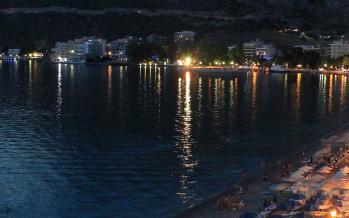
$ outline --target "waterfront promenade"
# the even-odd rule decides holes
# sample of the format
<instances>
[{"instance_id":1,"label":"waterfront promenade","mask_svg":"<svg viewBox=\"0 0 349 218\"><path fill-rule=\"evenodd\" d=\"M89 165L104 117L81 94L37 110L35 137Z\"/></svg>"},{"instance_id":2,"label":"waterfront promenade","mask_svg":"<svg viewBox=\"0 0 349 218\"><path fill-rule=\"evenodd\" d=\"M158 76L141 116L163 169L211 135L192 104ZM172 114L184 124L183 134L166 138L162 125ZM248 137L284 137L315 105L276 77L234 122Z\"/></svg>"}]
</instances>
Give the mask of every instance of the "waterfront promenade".
<instances>
[{"instance_id":1,"label":"waterfront promenade","mask_svg":"<svg viewBox=\"0 0 349 218\"><path fill-rule=\"evenodd\" d=\"M183 68L198 73L235 73L239 72L260 71L266 71L272 73L299 73L320 74L332 74L345 75L349 75L349 71L335 70L323 70L303 69L288 69L284 72L279 72L271 71L267 69L263 68L247 68L231 67L211 67L203 66L201 67L197 67Z\"/></svg>"}]
</instances>

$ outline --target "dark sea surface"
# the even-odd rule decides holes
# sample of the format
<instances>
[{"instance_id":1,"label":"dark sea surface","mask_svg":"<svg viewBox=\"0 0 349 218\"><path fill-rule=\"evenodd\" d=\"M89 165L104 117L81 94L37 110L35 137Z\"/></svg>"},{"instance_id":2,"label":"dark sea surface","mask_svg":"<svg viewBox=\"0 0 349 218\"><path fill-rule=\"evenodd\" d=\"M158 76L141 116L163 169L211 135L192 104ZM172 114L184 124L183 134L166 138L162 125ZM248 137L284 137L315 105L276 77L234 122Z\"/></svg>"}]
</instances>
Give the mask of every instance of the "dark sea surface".
<instances>
[{"instance_id":1,"label":"dark sea surface","mask_svg":"<svg viewBox=\"0 0 349 218\"><path fill-rule=\"evenodd\" d=\"M261 161L273 163L307 146L317 146L313 143L348 122L349 114L348 77L338 75L276 74L262 72L218 74L199 74L173 68L149 68L90 65L45 64L34 62L13 64L0 64L0 217L163 217L172 216L180 210L223 190L239 179L243 169L247 169L250 174L257 172Z\"/></svg>"}]
</instances>

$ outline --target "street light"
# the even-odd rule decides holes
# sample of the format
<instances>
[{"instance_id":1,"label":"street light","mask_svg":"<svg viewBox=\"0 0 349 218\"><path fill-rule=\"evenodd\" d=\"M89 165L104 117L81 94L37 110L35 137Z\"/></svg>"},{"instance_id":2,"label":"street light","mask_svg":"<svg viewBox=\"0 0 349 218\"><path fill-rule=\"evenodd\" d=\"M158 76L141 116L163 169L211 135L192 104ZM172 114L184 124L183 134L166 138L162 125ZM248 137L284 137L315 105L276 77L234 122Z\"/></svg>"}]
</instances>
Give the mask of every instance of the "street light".
<instances>
[{"instance_id":1,"label":"street light","mask_svg":"<svg viewBox=\"0 0 349 218\"><path fill-rule=\"evenodd\" d=\"M193 60L189 57L186 57L185 60L185 65L187 66L191 65L192 61Z\"/></svg>"}]
</instances>

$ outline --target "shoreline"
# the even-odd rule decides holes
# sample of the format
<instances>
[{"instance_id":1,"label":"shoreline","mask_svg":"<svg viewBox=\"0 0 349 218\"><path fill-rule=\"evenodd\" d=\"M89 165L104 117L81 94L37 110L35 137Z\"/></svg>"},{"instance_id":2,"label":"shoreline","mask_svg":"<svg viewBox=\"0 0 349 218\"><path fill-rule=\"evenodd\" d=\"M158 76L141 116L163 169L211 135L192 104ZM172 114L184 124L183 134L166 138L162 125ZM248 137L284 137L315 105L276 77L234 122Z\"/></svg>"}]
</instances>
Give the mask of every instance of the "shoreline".
<instances>
[{"instance_id":1,"label":"shoreline","mask_svg":"<svg viewBox=\"0 0 349 218\"><path fill-rule=\"evenodd\" d=\"M221 67L208 67L205 66L201 67L189 67L188 69L196 73L235 73L255 71L265 71L265 69L253 69L241 68ZM330 74L345 75L349 75L349 72L338 70L326 70L320 71L322 70L302 69L287 69L287 70L283 72L273 71L268 71L269 73L276 74L285 74L294 73L294 74L298 73L317 74Z\"/></svg>"},{"instance_id":2,"label":"shoreline","mask_svg":"<svg viewBox=\"0 0 349 218\"><path fill-rule=\"evenodd\" d=\"M349 71L333 70L325 70L299 69L288 69L284 72L272 71L268 71L264 68L253 69L243 68L221 67L207 67L209 66L191 67L183 66L170 64L164 65L166 64L154 64L146 67L171 67L176 68L179 70L183 70L190 71L194 73L207 73L212 75L217 74L246 73L254 71L262 72L266 72L274 74L296 74L300 73L305 74L326 74L345 75L349 75ZM111 61L99 62L72 63L63 63L53 62L48 60L42 59L21 59L20 61L26 62L31 61L36 61L54 64L78 65L95 66L116 66L131 67L144 66L139 64L133 63L116 63Z\"/></svg>"},{"instance_id":3,"label":"shoreline","mask_svg":"<svg viewBox=\"0 0 349 218\"><path fill-rule=\"evenodd\" d=\"M264 193L268 192L273 193L269 189L270 185L281 181L280 179L274 180L272 183L259 180L263 174L259 169L259 173L252 175L247 178L238 181L223 191L215 194L208 198L189 207L177 210L173 216L179 218L200 218L204 217L215 218L227 217L238 218L240 214L247 212L258 212L258 207L261 203L258 198L262 197ZM326 145L330 144L333 148L339 148L344 147L344 142L339 142L345 133L349 133L348 124L345 124L334 131L317 140L312 144L318 146L309 146L288 156L280 163L276 163L265 170L269 175L276 174L282 165L288 162L293 165L292 172L298 169L299 167L304 166L304 162L299 159L302 158L308 159L318 152L326 148ZM239 186L244 184L248 184L249 189L244 197L252 197L248 202L244 201L248 206L236 210L219 210L217 207L217 200L227 195L237 192Z\"/></svg>"}]
</instances>

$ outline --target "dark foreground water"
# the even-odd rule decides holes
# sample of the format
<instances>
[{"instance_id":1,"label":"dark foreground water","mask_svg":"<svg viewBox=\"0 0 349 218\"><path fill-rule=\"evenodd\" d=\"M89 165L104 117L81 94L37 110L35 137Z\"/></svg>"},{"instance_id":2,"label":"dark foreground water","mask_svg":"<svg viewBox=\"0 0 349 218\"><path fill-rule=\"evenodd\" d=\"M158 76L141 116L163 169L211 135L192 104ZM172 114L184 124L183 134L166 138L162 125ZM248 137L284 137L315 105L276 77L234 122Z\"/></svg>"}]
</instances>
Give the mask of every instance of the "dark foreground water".
<instances>
[{"instance_id":1,"label":"dark foreground water","mask_svg":"<svg viewBox=\"0 0 349 218\"><path fill-rule=\"evenodd\" d=\"M175 69L72 65L54 65L31 62L27 64L0 65L0 217L161 217L174 215L178 210L186 207L226 188L240 177L239 170L248 169L251 174L258 169L260 160L271 162L284 158L336 129L348 121L348 76L320 75L247 73L218 75L201 75L188 72L180 72Z\"/></svg>"}]
</instances>

